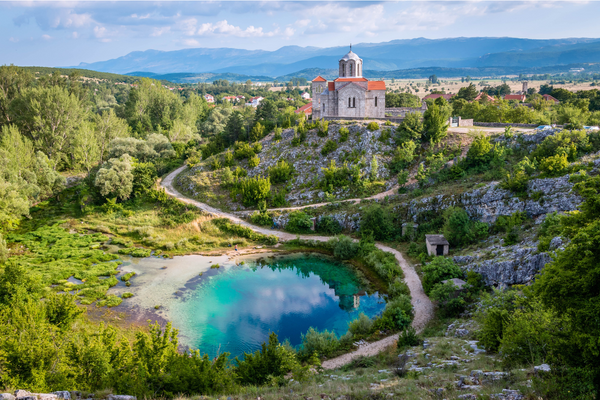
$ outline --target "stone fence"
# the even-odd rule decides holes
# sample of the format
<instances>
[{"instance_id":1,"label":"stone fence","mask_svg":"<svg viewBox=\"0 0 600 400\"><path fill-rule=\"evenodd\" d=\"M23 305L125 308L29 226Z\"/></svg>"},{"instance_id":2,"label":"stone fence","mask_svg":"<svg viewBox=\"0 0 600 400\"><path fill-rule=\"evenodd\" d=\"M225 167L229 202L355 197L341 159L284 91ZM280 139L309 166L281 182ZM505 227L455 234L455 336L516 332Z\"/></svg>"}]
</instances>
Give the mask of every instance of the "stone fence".
<instances>
[{"instance_id":1,"label":"stone fence","mask_svg":"<svg viewBox=\"0 0 600 400\"><path fill-rule=\"evenodd\" d=\"M510 127L531 128L535 128L539 126L539 124L530 124L508 123L501 123L477 122L473 122L474 127L475 126L488 127Z\"/></svg>"}]
</instances>

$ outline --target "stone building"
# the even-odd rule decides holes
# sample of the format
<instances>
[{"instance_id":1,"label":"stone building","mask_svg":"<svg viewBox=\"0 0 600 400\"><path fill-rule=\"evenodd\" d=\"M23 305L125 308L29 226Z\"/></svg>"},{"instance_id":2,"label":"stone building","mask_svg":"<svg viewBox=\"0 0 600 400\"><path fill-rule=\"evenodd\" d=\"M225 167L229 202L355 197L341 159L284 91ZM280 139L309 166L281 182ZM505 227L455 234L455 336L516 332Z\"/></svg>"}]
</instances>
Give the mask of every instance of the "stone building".
<instances>
[{"instance_id":1,"label":"stone building","mask_svg":"<svg viewBox=\"0 0 600 400\"><path fill-rule=\"evenodd\" d=\"M428 251L428 255L433 256L443 256L448 255L449 247L449 243L443 235L425 235L426 239L426 246Z\"/></svg>"},{"instance_id":2,"label":"stone building","mask_svg":"<svg viewBox=\"0 0 600 400\"><path fill-rule=\"evenodd\" d=\"M384 81L370 81L362 76L363 70L363 60L350 50L339 62L339 77L330 83L320 75L312 81L313 106L312 111L313 118L385 118L385 95L386 87Z\"/></svg>"}]
</instances>

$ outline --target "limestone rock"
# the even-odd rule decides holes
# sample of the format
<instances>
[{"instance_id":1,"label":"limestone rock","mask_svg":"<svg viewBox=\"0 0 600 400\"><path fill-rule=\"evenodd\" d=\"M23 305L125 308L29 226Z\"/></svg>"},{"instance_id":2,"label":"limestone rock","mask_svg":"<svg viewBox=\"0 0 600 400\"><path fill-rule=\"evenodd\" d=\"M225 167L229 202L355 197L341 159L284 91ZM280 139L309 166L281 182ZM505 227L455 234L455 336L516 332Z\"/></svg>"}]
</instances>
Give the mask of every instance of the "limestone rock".
<instances>
[{"instance_id":1,"label":"limestone rock","mask_svg":"<svg viewBox=\"0 0 600 400\"><path fill-rule=\"evenodd\" d=\"M9 393L0 393L0 400L14 400L15 398L16 397Z\"/></svg>"},{"instance_id":2,"label":"limestone rock","mask_svg":"<svg viewBox=\"0 0 600 400\"><path fill-rule=\"evenodd\" d=\"M107 399L108 400L137 400L135 396L123 395L109 395Z\"/></svg>"},{"instance_id":3,"label":"limestone rock","mask_svg":"<svg viewBox=\"0 0 600 400\"><path fill-rule=\"evenodd\" d=\"M53 392L59 399L70 400L71 398L71 393L68 391L55 391L57 392Z\"/></svg>"},{"instance_id":4,"label":"limestone rock","mask_svg":"<svg viewBox=\"0 0 600 400\"><path fill-rule=\"evenodd\" d=\"M554 237L551 241L549 245L549 250L555 250L562 246L563 244L563 239L560 237Z\"/></svg>"},{"instance_id":5,"label":"limestone rock","mask_svg":"<svg viewBox=\"0 0 600 400\"><path fill-rule=\"evenodd\" d=\"M547 364L542 364L538 366L534 366L534 370L536 373L541 372L549 372L551 371L551 367Z\"/></svg>"}]
</instances>

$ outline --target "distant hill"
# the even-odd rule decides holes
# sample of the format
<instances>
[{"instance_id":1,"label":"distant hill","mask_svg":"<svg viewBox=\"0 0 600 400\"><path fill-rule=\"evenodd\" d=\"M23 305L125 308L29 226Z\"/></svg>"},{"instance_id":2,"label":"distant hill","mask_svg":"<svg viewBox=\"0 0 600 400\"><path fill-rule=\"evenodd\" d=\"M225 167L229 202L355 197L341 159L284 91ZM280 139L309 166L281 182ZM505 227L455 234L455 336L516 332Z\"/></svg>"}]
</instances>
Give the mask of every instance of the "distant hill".
<instances>
[{"instance_id":1,"label":"distant hill","mask_svg":"<svg viewBox=\"0 0 600 400\"><path fill-rule=\"evenodd\" d=\"M141 76L159 80L164 80L172 82L183 83L212 82L216 80L227 80L230 82L245 82L250 79L253 82L269 82L273 80L273 78L266 76L253 76L230 73L181 73L159 74L138 71L127 75Z\"/></svg>"},{"instance_id":2,"label":"distant hill","mask_svg":"<svg viewBox=\"0 0 600 400\"><path fill-rule=\"evenodd\" d=\"M496 66L510 66L533 67L600 61L600 39L578 38L543 40L512 38L467 38L429 39L419 38L378 43L364 43L353 45L353 51L363 58L365 67L370 70L387 71L428 67L465 68ZM335 68L340 57L348 51L346 46L325 48L292 46L286 46L274 51L225 48L203 48L168 51L147 50L133 52L115 59L92 63L82 63L77 67L122 74L137 73L169 74L174 73L231 73L240 75L277 77L286 75L309 68Z\"/></svg>"}]
</instances>

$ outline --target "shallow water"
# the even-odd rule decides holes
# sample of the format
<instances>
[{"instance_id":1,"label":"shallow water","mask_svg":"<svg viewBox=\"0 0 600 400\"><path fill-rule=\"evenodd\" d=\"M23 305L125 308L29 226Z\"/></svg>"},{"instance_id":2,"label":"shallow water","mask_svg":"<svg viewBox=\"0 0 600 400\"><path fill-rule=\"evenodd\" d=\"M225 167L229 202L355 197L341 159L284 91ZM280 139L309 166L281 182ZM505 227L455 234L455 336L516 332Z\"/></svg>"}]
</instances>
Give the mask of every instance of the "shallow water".
<instances>
[{"instance_id":1,"label":"shallow water","mask_svg":"<svg viewBox=\"0 0 600 400\"><path fill-rule=\"evenodd\" d=\"M358 317L361 311L371 317L381 313L385 306L384 300L376 293L368 293L368 287L356 274L352 268L321 255L297 254L245 262L244 266L224 263L220 269L210 269L201 276L188 281L186 290L179 293L169 305L166 317L178 328L183 343L211 356L228 351L234 356L259 349L261 344L267 340L270 332L278 333L280 341L288 339L293 346L301 344L301 334L312 328L333 330L339 335L346 333L348 322Z\"/></svg>"}]
</instances>

